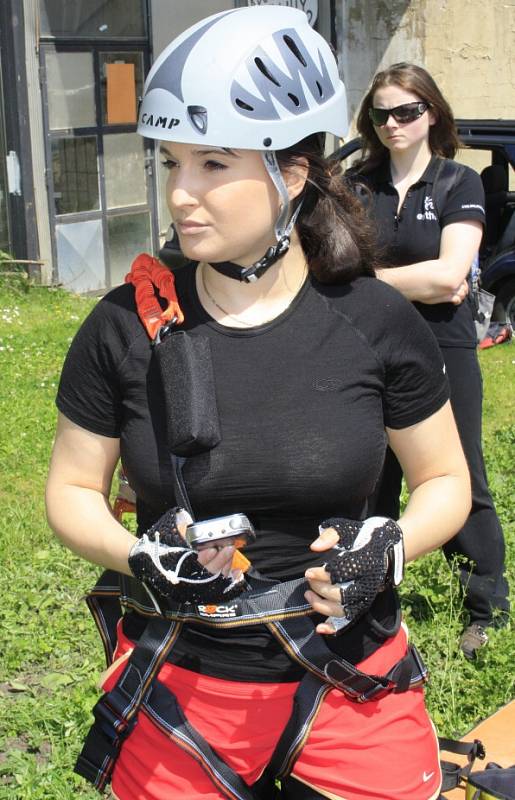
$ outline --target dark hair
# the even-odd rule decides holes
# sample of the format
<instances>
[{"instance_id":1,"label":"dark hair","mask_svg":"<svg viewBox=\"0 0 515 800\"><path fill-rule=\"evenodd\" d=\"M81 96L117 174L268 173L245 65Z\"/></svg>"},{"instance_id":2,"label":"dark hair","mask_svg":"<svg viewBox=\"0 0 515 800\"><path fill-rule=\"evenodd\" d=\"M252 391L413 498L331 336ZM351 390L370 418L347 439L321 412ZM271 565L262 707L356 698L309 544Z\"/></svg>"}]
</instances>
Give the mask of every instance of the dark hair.
<instances>
[{"instance_id":1,"label":"dark hair","mask_svg":"<svg viewBox=\"0 0 515 800\"><path fill-rule=\"evenodd\" d=\"M281 169L292 167L301 158L308 160L309 170L306 185L301 196L302 204L296 227L310 270L317 280L323 283L343 284L361 275L373 276L376 263L373 231L362 205L353 192L347 187L339 161L324 157L324 135L316 134L308 137L292 147L275 152Z\"/></svg>"},{"instance_id":2,"label":"dark hair","mask_svg":"<svg viewBox=\"0 0 515 800\"><path fill-rule=\"evenodd\" d=\"M369 110L373 104L373 98L376 91L386 86L394 85L413 93L423 101L429 103L436 122L429 128L429 147L433 154L452 159L461 145L451 107L445 99L431 75L423 67L401 61L376 74L369 90L362 101L357 119L357 129L363 140L363 158L352 168L363 173L373 169L387 157L389 150L379 141L369 116Z\"/></svg>"}]
</instances>

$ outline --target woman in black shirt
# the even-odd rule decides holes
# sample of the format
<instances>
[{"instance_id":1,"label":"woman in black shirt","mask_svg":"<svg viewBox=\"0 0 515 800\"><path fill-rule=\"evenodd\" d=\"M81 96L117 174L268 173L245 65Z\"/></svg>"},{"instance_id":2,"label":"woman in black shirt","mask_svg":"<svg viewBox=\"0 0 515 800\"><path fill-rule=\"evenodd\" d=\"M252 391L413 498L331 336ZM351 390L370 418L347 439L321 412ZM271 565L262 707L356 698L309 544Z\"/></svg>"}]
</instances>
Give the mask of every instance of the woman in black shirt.
<instances>
[{"instance_id":1,"label":"woman in black shirt","mask_svg":"<svg viewBox=\"0 0 515 800\"><path fill-rule=\"evenodd\" d=\"M509 607L507 583L504 574L504 537L488 487L481 444L482 384L476 349L477 343L467 277L480 245L484 220L484 194L480 177L467 166L453 171L448 165L460 146L452 112L430 75L418 66L400 62L377 74L363 101L358 117L358 129L364 141L364 157L353 170L371 190L371 213L376 223L385 266L377 272L378 277L403 293L414 305L430 326L441 348L451 389L451 402L471 474L473 501L471 513L464 528L442 548L448 560L461 555L460 573L470 620L460 641L465 657L474 658L478 649L489 641L485 627L505 621ZM377 493L376 512L395 516L399 509L401 470L393 454L388 452L382 483ZM453 178L442 189L444 170L450 171Z\"/></svg>"},{"instance_id":2,"label":"woman in black shirt","mask_svg":"<svg viewBox=\"0 0 515 800\"><path fill-rule=\"evenodd\" d=\"M109 779L119 800L273 797L275 776L281 776L283 798L430 800L438 795L441 781L436 738L425 709L421 683L424 671L400 624L395 588L402 579L402 564L442 545L463 523L469 508L468 475L449 403L441 356L418 314L399 293L374 278L371 244L360 203L343 187L338 169L323 159L324 131L345 134L345 91L330 49L298 10L265 5L220 13L187 30L164 51L149 74L140 111L139 133L160 140L163 163L168 170L167 201L188 263L174 278L147 255L137 258L128 282L103 298L81 328L67 355L57 398L60 413L46 496L50 523L64 543L82 557L112 570L92 600L112 663L77 770L102 788ZM234 545L195 551L182 538L188 518L177 506L189 504L198 520L245 512L258 534L244 552L260 575L233 567ZM367 518L367 502L380 474L387 440L403 465L412 495L401 519ZM139 539L113 519L107 498L118 457L137 496ZM120 576L124 613L114 633L116 587ZM269 772L263 772L285 735L291 742ZM170 334L172 314L182 326Z\"/></svg>"}]
</instances>

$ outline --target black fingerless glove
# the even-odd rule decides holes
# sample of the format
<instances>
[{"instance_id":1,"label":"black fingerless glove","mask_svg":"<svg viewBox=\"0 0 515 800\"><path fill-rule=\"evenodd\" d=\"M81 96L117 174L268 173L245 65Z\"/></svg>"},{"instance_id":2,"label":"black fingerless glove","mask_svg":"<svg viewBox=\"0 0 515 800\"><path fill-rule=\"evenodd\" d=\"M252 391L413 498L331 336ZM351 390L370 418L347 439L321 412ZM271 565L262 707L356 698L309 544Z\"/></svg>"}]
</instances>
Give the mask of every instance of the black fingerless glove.
<instances>
[{"instance_id":1,"label":"black fingerless glove","mask_svg":"<svg viewBox=\"0 0 515 800\"><path fill-rule=\"evenodd\" d=\"M136 543L130 551L128 562L133 575L144 583L149 590L166 599L182 603L217 603L231 599L240 594L246 587L246 583L240 571L233 571L227 578L220 572L215 575L200 564L197 552L188 546L180 534L177 524L182 509L175 508L166 512Z\"/></svg>"},{"instance_id":2,"label":"black fingerless glove","mask_svg":"<svg viewBox=\"0 0 515 800\"><path fill-rule=\"evenodd\" d=\"M328 519L321 524L320 531L331 526L338 532L340 539L334 549L335 553L325 566L333 584L339 587L344 616L329 618L337 631L353 622L370 608L376 596L389 584L398 586L403 579L404 557L403 538L401 529L395 521L384 517L372 517L362 521L358 521L341 518Z\"/></svg>"}]
</instances>

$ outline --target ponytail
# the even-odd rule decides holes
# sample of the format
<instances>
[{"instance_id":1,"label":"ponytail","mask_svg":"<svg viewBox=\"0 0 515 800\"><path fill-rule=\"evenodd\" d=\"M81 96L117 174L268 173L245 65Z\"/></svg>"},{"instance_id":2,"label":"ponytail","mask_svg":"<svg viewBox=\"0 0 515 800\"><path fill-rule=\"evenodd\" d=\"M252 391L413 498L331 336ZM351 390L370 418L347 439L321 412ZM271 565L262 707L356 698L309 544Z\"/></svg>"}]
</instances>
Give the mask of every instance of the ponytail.
<instances>
[{"instance_id":1,"label":"ponytail","mask_svg":"<svg viewBox=\"0 0 515 800\"><path fill-rule=\"evenodd\" d=\"M362 275L374 276L377 264L373 232L365 210L344 177L340 162L325 158L323 154L323 142L319 135L313 135L287 150L277 151L276 155L281 169L291 167L300 158L306 159L310 165L305 188L301 196L302 206L296 226L310 271L319 282L329 284L342 284Z\"/></svg>"}]
</instances>

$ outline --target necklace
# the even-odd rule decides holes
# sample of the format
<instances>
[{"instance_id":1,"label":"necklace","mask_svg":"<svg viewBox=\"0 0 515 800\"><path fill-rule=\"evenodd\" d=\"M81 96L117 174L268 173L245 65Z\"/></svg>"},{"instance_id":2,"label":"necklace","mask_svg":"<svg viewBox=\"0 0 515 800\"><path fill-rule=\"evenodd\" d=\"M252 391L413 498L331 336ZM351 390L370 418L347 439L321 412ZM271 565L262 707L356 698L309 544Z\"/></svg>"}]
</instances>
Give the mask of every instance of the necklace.
<instances>
[{"instance_id":1,"label":"necklace","mask_svg":"<svg viewBox=\"0 0 515 800\"><path fill-rule=\"evenodd\" d=\"M212 295L207 287L205 277L205 262L200 266L200 271L202 286L206 294L213 305L227 317L242 325L249 327L265 324L276 318L279 314L275 314L270 317L260 321L259 323L247 321L240 318L240 316L232 314L222 307ZM308 270L307 265L305 265L298 288L294 293L287 305L280 313L290 306L294 298L304 283Z\"/></svg>"}]
</instances>

